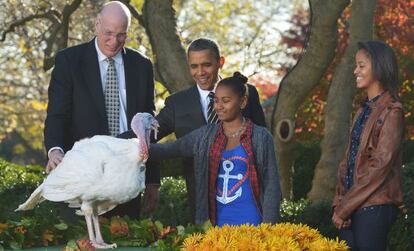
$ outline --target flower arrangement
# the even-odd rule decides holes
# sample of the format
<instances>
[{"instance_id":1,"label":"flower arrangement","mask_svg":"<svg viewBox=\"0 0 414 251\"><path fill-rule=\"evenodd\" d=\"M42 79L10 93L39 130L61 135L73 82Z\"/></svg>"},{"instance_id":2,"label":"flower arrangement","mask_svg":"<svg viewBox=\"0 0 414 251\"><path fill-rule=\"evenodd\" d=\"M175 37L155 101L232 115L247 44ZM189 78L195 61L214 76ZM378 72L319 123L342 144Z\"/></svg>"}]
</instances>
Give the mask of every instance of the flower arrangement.
<instances>
[{"instance_id":1,"label":"flower arrangement","mask_svg":"<svg viewBox=\"0 0 414 251\"><path fill-rule=\"evenodd\" d=\"M193 251L200 250L279 250L294 251L298 250L317 251L339 251L348 250L344 241L331 240L322 236L317 230L301 224L281 223L276 225L264 224L257 226L252 225L212 227L207 221L202 227L193 225L172 227L164 225L158 221L144 220L131 220L127 217L114 217L111 219L101 218L101 229L105 240L111 243L116 243L121 247L151 247L157 250L189 250ZM67 244L63 250L68 251L94 251L87 238L85 223L78 225L72 225L62 222L52 225L45 225L35 218L24 218L19 222L12 222L0 223L0 247L16 249L38 246L45 246Z\"/></svg>"},{"instance_id":2,"label":"flower arrangement","mask_svg":"<svg viewBox=\"0 0 414 251\"><path fill-rule=\"evenodd\" d=\"M183 246L183 250L189 250L193 251L200 250L270 250L297 251L303 250L314 251L344 251L348 249L344 241L330 240L322 236L317 230L301 224L282 223L277 225L263 224L256 227L251 225L231 226L226 225L220 228L216 227L211 228L204 234L196 233L184 240Z\"/></svg>"}]
</instances>

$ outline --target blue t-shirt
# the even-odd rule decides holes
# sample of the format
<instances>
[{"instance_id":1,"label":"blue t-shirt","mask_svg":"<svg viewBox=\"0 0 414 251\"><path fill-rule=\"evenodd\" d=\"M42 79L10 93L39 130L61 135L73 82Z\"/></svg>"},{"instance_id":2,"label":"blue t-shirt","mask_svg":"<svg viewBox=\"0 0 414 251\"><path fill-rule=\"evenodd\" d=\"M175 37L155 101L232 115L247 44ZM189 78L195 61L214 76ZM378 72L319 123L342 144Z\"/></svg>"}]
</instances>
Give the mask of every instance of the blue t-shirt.
<instances>
[{"instance_id":1,"label":"blue t-shirt","mask_svg":"<svg viewBox=\"0 0 414 251\"><path fill-rule=\"evenodd\" d=\"M248 156L242 145L239 145L233 149L223 151L218 172L216 194L217 226L223 226L224 224L231 225L239 225L248 223L256 226L262 222L262 217L256 204L247 170Z\"/></svg>"}]
</instances>

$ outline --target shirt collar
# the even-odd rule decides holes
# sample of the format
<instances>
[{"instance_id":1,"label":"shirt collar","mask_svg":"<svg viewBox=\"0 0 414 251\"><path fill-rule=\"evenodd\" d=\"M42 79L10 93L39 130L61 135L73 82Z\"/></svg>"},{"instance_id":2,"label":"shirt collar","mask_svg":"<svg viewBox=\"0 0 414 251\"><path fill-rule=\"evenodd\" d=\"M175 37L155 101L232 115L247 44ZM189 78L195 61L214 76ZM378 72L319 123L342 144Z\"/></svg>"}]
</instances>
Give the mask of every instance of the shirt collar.
<instances>
[{"instance_id":1,"label":"shirt collar","mask_svg":"<svg viewBox=\"0 0 414 251\"><path fill-rule=\"evenodd\" d=\"M207 100L208 98L208 94L213 91L214 93L215 89L211 90L205 90L201 89L197 84L197 88L199 92L200 96L202 100Z\"/></svg>"},{"instance_id":2,"label":"shirt collar","mask_svg":"<svg viewBox=\"0 0 414 251\"><path fill-rule=\"evenodd\" d=\"M219 74L217 82L214 85L214 89L212 90L205 90L201 89L197 84L197 88L199 92L200 96L202 100L208 100L208 94L211 92L215 92L216 86L217 88L217 83L222 79L220 75Z\"/></svg>"},{"instance_id":3,"label":"shirt collar","mask_svg":"<svg viewBox=\"0 0 414 251\"><path fill-rule=\"evenodd\" d=\"M365 106L371 106L375 104L377 100L381 98L384 95L385 91L383 91L383 92L379 94L373 98L369 100L368 97L365 102Z\"/></svg>"},{"instance_id":4,"label":"shirt collar","mask_svg":"<svg viewBox=\"0 0 414 251\"><path fill-rule=\"evenodd\" d=\"M98 58L99 64L107 59L107 57L100 49L97 43L97 38L95 38L95 47L97 52ZM123 64L122 55L121 50L113 57L112 58L115 62L115 63L119 64Z\"/></svg>"}]
</instances>

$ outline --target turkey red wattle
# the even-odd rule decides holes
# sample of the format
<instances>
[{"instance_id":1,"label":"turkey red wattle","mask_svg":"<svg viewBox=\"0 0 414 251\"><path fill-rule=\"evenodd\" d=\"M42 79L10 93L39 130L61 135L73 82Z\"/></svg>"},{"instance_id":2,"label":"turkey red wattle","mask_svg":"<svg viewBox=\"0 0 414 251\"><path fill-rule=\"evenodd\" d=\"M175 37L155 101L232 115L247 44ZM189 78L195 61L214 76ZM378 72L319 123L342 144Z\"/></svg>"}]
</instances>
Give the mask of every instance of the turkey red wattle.
<instances>
[{"instance_id":1,"label":"turkey red wattle","mask_svg":"<svg viewBox=\"0 0 414 251\"><path fill-rule=\"evenodd\" d=\"M146 139L141 135L139 135L139 152L140 150L138 157L139 155L139 159L142 159L145 164L149 156L148 149L148 145L146 141L142 139Z\"/></svg>"}]
</instances>

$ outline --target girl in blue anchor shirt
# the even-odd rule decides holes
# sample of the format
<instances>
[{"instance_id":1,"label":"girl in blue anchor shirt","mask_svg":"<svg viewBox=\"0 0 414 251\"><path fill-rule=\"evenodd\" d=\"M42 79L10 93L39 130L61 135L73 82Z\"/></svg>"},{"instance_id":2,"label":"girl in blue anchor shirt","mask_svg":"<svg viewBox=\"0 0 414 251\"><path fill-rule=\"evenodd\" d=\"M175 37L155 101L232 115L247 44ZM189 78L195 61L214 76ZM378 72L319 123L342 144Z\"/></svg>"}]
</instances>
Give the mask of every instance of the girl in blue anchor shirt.
<instances>
[{"instance_id":1,"label":"girl in blue anchor shirt","mask_svg":"<svg viewBox=\"0 0 414 251\"><path fill-rule=\"evenodd\" d=\"M277 164L275 155L273 138L266 128L253 124L250 120L243 117L242 112L246 105L248 96L246 83L248 79L237 71L232 77L222 79L216 87L214 109L220 121L218 124L208 124L194 131L175 141L162 144L152 144L150 150L150 158L155 159L175 157L194 157L196 195L195 220L197 224L202 224L209 219L214 226L248 224L257 225L263 222L268 223L276 223L279 218L280 200L281 196Z\"/></svg>"},{"instance_id":2,"label":"girl in blue anchor shirt","mask_svg":"<svg viewBox=\"0 0 414 251\"><path fill-rule=\"evenodd\" d=\"M220 163L217 181L216 197L217 209L217 225L221 226L225 224L234 225L239 225L249 223L256 226L262 222L262 217L260 211L255 202L250 180L248 173L248 156L242 145L240 144L232 149L222 151L222 158Z\"/></svg>"}]
</instances>

